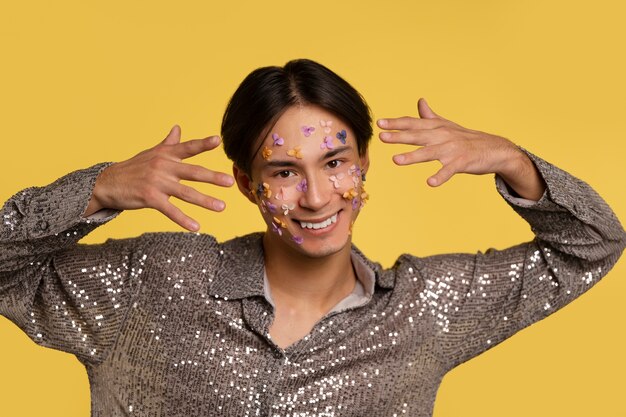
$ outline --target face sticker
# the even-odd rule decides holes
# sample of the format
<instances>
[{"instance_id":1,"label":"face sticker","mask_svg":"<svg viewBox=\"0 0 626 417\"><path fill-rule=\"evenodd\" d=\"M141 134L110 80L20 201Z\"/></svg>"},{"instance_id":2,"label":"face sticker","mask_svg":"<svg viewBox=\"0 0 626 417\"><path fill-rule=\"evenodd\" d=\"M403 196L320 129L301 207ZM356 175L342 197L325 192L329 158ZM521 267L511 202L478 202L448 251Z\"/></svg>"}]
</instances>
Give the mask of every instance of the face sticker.
<instances>
[{"instance_id":1,"label":"face sticker","mask_svg":"<svg viewBox=\"0 0 626 417\"><path fill-rule=\"evenodd\" d=\"M287 200L286 199L286 194L284 189L285 188L281 186L278 193L275 195L275 199L281 201Z\"/></svg>"},{"instance_id":2,"label":"face sticker","mask_svg":"<svg viewBox=\"0 0 626 417\"><path fill-rule=\"evenodd\" d=\"M369 195L362 186L361 188L361 204L360 208L363 208L366 203L367 203L369 199Z\"/></svg>"},{"instance_id":3,"label":"face sticker","mask_svg":"<svg viewBox=\"0 0 626 417\"><path fill-rule=\"evenodd\" d=\"M280 137L278 134L274 133L272 135L273 142L273 146L282 146L284 143L284 138Z\"/></svg>"},{"instance_id":4,"label":"face sticker","mask_svg":"<svg viewBox=\"0 0 626 417\"><path fill-rule=\"evenodd\" d=\"M339 174L329 176L329 180L334 183L333 184L335 189L339 188L340 184L339 181L343 179L345 175L342 173L337 173Z\"/></svg>"},{"instance_id":5,"label":"face sticker","mask_svg":"<svg viewBox=\"0 0 626 417\"><path fill-rule=\"evenodd\" d=\"M303 192L307 192L308 187L307 185L307 181L308 180L304 179L296 186L297 191Z\"/></svg>"},{"instance_id":6,"label":"face sticker","mask_svg":"<svg viewBox=\"0 0 626 417\"><path fill-rule=\"evenodd\" d=\"M315 127L311 126L303 126L302 125L301 130L305 137L309 137L315 130Z\"/></svg>"},{"instance_id":7,"label":"face sticker","mask_svg":"<svg viewBox=\"0 0 626 417\"><path fill-rule=\"evenodd\" d=\"M275 213L277 210L277 206L269 201L267 201L266 200L265 205L267 208L271 213Z\"/></svg>"},{"instance_id":8,"label":"face sticker","mask_svg":"<svg viewBox=\"0 0 626 417\"><path fill-rule=\"evenodd\" d=\"M333 139L331 136L326 136L325 135L324 140L320 146L321 149L328 149L330 150L334 148Z\"/></svg>"},{"instance_id":9,"label":"face sticker","mask_svg":"<svg viewBox=\"0 0 626 417\"><path fill-rule=\"evenodd\" d=\"M287 227L286 223L276 217L273 217L273 221L282 228L287 228Z\"/></svg>"},{"instance_id":10,"label":"face sticker","mask_svg":"<svg viewBox=\"0 0 626 417\"><path fill-rule=\"evenodd\" d=\"M271 223L273 232L279 234L277 235L282 236L282 231L280 227L276 224L273 222Z\"/></svg>"},{"instance_id":11,"label":"face sticker","mask_svg":"<svg viewBox=\"0 0 626 417\"><path fill-rule=\"evenodd\" d=\"M262 195L267 198L270 198L272 194L269 184L265 183L263 183L258 185L257 190L257 195L260 199L261 195Z\"/></svg>"},{"instance_id":12,"label":"face sticker","mask_svg":"<svg viewBox=\"0 0 626 417\"><path fill-rule=\"evenodd\" d=\"M289 204L282 204L281 209L282 207L283 213L286 217L287 216L290 210L294 210L295 208L295 204L293 203Z\"/></svg>"},{"instance_id":13,"label":"face sticker","mask_svg":"<svg viewBox=\"0 0 626 417\"><path fill-rule=\"evenodd\" d=\"M355 210L359 209L359 201L356 197L352 199L352 209Z\"/></svg>"},{"instance_id":14,"label":"face sticker","mask_svg":"<svg viewBox=\"0 0 626 417\"><path fill-rule=\"evenodd\" d=\"M349 200L351 200L358 196L358 195L357 191L353 188L350 189L343 194L343 198Z\"/></svg>"},{"instance_id":15,"label":"face sticker","mask_svg":"<svg viewBox=\"0 0 626 417\"><path fill-rule=\"evenodd\" d=\"M300 146L295 146L294 148L287 151L287 154L298 159L302 159L303 157Z\"/></svg>"},{"instance_id":16,"label":"face sticker","mask_svg":"<svg viewBox=\"0 0 626 417\"><path fill-rule=\"evenodd\" d=\"M304 239L300 236L293 236L292 239L296 244L301 245L303 243Z\"/></svg>"},{"instance_id":17,"label":"face sticker","mask_svg":"<svg viewBox=\"0 0 626 417\"><path fill-rule=\"evenodd\" d=\"M331 131L332 124L332 120L327 121L321 120L320 121L320 125L323 129L325 134L329 134Z\"/></svg>"},{"instance_id":18,"label":"face sticker","mask_svg":"<svg viewBox=\"0 0 626 417\"><path fill-rule=\"evenodd\" d=\"M344 129L339 132L337 132L336 136L342 144L346 145L347 133L345 129Z\"/></svg>"},{"instance_id":19,"label":"face sticker","mask_svg":"<svg viewBox=\"0 0 626 417\"><path fill-rule=\"evenodd\" d=\"M262 156L265 160L269 160L271 155L272 155L272 150L265 146L262 151Z\"/></svg>"}]
</instances>

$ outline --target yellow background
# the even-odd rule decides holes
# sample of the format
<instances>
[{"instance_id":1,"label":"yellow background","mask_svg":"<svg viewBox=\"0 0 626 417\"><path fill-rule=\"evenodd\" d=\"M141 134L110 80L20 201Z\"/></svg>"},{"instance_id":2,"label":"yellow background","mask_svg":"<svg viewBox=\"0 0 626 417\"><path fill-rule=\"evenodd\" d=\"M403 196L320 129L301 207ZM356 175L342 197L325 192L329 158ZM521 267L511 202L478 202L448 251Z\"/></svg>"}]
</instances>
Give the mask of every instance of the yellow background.
<instances>
[{"instance_id":1,"label":"yellow background","mask_svg":"<svg viewBox=\"0 0 626 417\"><path fill-rule=\"evenodd\" d=\"M467 127L501 134L589 182L608 201L622 220L626 219L624 98L626 94L624 47L626 39L625 7L621 1L336 1L295 2L291 1L172 2L154 1L65 1L3 2L0 9L0 115L2 142L0 153L0 201L29 185L44 185L67 172L102 161L123 160L161 140L175 123L181 124L184 140L218 133L223 107L241 80L254 68L302 57L315 59L341 74L365 95L376 117L414 115L416 100L423 95L438 113ZM624 385L626 344L623 325L626 263L622 261L599 286L570 306L448 374L437 396L434 416L625 416ZM389 267L400 253L426 254L503 248L531 238L528 226L497 196L490 177L457 177L444 187L430 190L424 180L439 167L436 163L397 169L390 156L400 149L373 140L368 189L372 198L355 229L355 242L368 255ZM90 408L88 382L84 369L73 356L38 347L4 318L0 318L0 416L88 416ZM186 206L207 232L224 239L262 228L259 214L233 189L202 188L227 200L228 210L221 215ZM180 230L157 212L128 212L90 235L86 242L101 242L107 237L135 236L145 231ZM197 157L194 162L229 171L230 165L221 150Z\"/></svg>"}]
</instances>

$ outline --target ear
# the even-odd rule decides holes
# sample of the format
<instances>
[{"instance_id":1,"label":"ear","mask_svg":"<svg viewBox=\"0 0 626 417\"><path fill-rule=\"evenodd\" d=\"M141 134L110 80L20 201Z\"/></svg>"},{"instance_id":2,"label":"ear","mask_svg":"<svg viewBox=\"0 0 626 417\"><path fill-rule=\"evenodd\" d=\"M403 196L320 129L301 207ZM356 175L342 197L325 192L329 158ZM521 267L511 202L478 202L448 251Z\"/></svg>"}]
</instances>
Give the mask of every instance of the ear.
<instances>
[{"instance_id":1,"label":"ear","mask_svg":"<svg viewBox=\"0 0 626 417\"><path fill-rule=\"evenodd\" d=\"M257 205L257 203L254 196L253 183L249 176L242 170L233 163L233 175L236 181L238 187L241 193L251 202L255 205Z\"/></svg>"},{"instance_id":2,"label":"ear","mask_svg":"<svg viewBox=\"0 0 626 417\"><path fill-rule=\"evenodd\" d=\"M362 173L367 173L369 170L370 161L369 158L369 148L368 148L363 156L360 156L360 160L361 168Z\"/></svg>"}]
</instances>

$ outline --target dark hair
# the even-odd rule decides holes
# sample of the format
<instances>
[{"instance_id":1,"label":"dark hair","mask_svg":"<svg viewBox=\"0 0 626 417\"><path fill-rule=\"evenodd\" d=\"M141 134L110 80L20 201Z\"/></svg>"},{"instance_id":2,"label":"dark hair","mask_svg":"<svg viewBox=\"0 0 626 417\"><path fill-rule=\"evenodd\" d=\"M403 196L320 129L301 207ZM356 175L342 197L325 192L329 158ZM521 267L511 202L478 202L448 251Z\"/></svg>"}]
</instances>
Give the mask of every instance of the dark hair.
<instances>
[{"instance_id":1,"label":"dark hair","mask_svg":"<svg viewBox=\"0 0 626 417\"><path fill-rule=\"evenodd\" d=\"M288 108L295 105L317 105L334 114L350 126L355 135L360 157L364 155L373 132L369 107L358 91L342 78L321 64L307 59L290 60L284 67L272 66L259 68L250 73L239 86L229 101L222 120L221 131L225 153L240 169L249 174L253 158L261 146L261 139L265 137L271 127Z\"/></svg>"}]
</instances>

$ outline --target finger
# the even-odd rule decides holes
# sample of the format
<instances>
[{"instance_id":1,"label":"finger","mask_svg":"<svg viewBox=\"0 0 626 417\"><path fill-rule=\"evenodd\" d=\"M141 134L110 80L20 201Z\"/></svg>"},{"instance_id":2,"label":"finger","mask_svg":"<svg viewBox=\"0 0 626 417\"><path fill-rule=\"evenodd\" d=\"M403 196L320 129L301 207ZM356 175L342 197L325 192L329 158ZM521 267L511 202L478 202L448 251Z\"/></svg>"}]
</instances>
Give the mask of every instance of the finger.
<instances>
[{"instance_id":1,"label":"finger","mask_svg":"<svg viewBox=\"0 0 626 417\"><path fill-rule=\"evenodd\" d=\"M165 215L174 222L184 228L193 232L200 230L200 225L196 221L190 217L186 215L178 208L172 204L166 199L162 199L164 200L158 204L154 208L156 209Z\"/></svg>"},{"instance_id":2,"label":"finger","mask_svg":"<svg viewBox=\"0 0 626 417\"><path fill-rule=\"evenodd\" d=\"M398 165L406 165L437 160L440 158L441 146L435 145L417 149L410 152L398 154L393 156L393 161Z\"/></svg>"},{"instance_id":3,"label":"finger","mask_svg":"<svg viewBox=\"0 0 626 417\"><path fill-rule=\"evenodd\" d=\"M427 179L427 184L431 186L431 187L435 187L439 186L447 181L454 175L459 172L455 163L452 162L448 164L444 164L441 168L436 174L432 176Z\"/></svg>"},{"instance_id":4,"label":"finger","mask_svg":"<svg viewBox=\"0 0 626 417\"><path fill-rule=\"evenodd\" d=\"M174 182L164 187L164 192L179 199L187 202L213 211L219 212L225 209L225 203L222 201L202 193L190 186Z\"/></svg>"},{"instance_id":5,"label":"finger","mask_svg":"<svg viewBox=\"0 0 626 417\"><path fill-rule=\"evenodd\" d=\"M234 183L234 179L232 176L225 173L213 171L202 166L183 163L178 163L174 169L174 173L179 179L208 183L225 187L231 187Z\"/></svg>"},{"instance_id":6,"label":"finger","mask_svg":"<svg viewBox=\"0 0 626 417\"><path fill-rule=\"evenodd\" d=\"M181 132L180 126L176 125L174 125L167 136L161 143L163 144L170 145L174 145L179 143L180 142Z\"/></svg>"},{"instance_id":7,"label":"finger","mask_svg":"<svg viewBox=\"0 0 626 417\"><path fill-rule=\"evenodd\" d=\"M429 129L425 130L412 130L388 132L387 131L379 133L379 137L384 143L405 144L409 144L423 146L430 145L441 141L440 135L437 129Z\"/></svg>"},{"instance_id":8,"label":"finger","mask_svg":"<svg viewBox=\"0 0 626 417\"><path fill-rule=\"evenodd\" d=\"M419 119L419 118L404 116L406 117L379 119L377 122L378 127L388 130L407 130L430 129L434 129L446 125L446 121L442 119Z\"/></svg>"},{"instance_id":9,"label":"finger","mask_svg":"<svg viewBox=\"0 0 626 417\"><path fill-rule=\"evenodd\" d=\"M430 119L434 119L438 118L443 119L443 118L435 113L430 107L424 98L420 98L417 104L418 112L421 118Z\"/></svg>"},{"instance_id":10,"label":"finger","mask_svg":"<svg viewBox=\"0 0 626 417\"><path fill-rule=\"evenodd\" d=\"M188 158L199 154L206 151L211 150L219 146L220 142L221 142L219 136L213 136L202 139L197 139L184 142L177 145L173 150L173 154L179 158L182 159Z\"/></svg>"}]
</instances>

